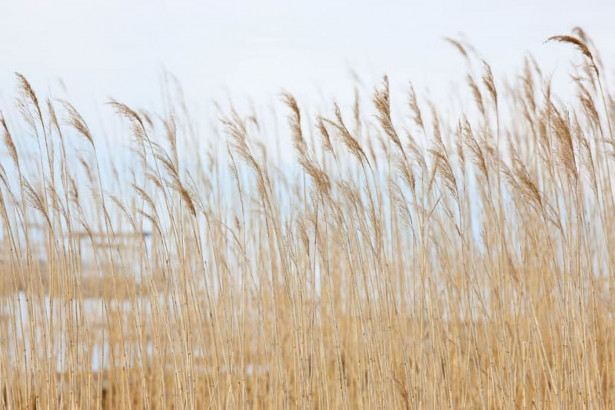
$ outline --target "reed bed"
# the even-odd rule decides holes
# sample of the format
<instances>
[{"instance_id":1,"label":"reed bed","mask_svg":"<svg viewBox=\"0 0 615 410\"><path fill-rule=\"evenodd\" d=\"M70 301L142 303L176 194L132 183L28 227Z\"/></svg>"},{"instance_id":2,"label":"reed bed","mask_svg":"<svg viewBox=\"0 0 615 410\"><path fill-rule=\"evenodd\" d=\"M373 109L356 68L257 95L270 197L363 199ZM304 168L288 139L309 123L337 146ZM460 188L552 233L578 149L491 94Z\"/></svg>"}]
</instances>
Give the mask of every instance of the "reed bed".
<instances>
[{"instance_id":1,"label":"reed bed","mask_svg":"<svg viewBox=\"0 0 615 410\"><path fill-rule=\"evenodd\" d=\"M614 115L615 96L608 92L607 72L585 32L576 28L570 36L553 36L547 47L574 47L579 53L571 77L576 96L562 102L547 75L530 57L514 80L496 81L489 65L464 43L450 38L465 71L464 103L458 113L445 111L410 87L393 88L386 77L352 106L334 104L314 115L290 94L282 94L275 115L282 125L273 127L260 111L219 108L215 125L205 131L197 129L180 101L170 97L162 112L152 113L111 100L119 135L95 133L78 109L65 100L41 100L25 76L17 75L17 105L4 108L0 126L4 145L0 158L0 408L345 408L615 408L615 328L613 319L615 274Z\"/></svg>"}]
</instances>

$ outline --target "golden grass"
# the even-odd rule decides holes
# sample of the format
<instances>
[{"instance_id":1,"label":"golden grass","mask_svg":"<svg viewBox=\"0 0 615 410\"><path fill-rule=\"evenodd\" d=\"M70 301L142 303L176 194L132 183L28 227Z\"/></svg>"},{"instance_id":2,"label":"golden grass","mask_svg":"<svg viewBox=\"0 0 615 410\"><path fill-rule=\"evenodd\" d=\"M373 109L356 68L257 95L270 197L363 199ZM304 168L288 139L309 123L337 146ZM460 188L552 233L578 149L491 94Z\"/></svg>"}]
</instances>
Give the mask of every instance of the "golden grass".
<instances>
[{"instance_id":1,"label":"golden grass","mask_svg":"<svg viewBox=\"0 0 615 410\"><path fill-rule=\"evenodd\" d=\"M20 118L1 118L5 150L0 160L0 408L615 408L615 324L613 319L615 275L615 200L612 184L615 139L611 127L614 97L606 88L605 70L585 33L576 28L571 36L555 36L549 39L576 47L583 61L572 75L578 98L560 103L546 75L529 59L513 85L499 86L489 65L460 41L447 39L469 63L478 63L479 71L466 73L468 102L460 114L445 114L413 90L391 90L388 77L373 90L371 110L358 98L349 115L336 103L328 113L310 117L291 93L281 96L289 121L279 137L257 111L243 115L231 107L211 134L195 132L180 100L156 115L113 101L110 105L130 128L130 138L107 140L91 130L83 116L68 101L40 101L26 77L18 75ZM285 140L293 146L297 161L275 157L275 145ZM405 93L408 106L396 107L394 98Z\"/></svg>"}]
</instances>

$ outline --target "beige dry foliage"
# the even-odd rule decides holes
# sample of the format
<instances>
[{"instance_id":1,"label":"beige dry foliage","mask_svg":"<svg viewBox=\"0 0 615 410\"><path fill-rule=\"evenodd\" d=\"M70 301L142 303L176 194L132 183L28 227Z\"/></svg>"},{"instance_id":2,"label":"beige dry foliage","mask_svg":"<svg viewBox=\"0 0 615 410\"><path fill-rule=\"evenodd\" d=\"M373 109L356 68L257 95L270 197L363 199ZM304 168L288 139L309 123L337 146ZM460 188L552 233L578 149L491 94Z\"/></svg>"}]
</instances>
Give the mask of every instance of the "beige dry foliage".
<instances>
[{"instance_id":1,"label":"beige dry foliage","mask_svg":"<svg viewBox=\"0 0 615 410\"><path fill-rule=\"evenodd\" d=\"M614 97L602 86L606 70L588 36L576 27L572 34L549 39L575 47L586 63L571 72L576 96L564 102L531 56L524 61L522 72L506 85L468 43L446 38L463 56L468 72L459 76L469 105L452 110L423 98L414 88L397 90L386 76L369 97L356 90L353 104L312 115L290 92L281 96L285 119L279 129L258 110L220 109L222 121L201 134L182 99L169 99L166 113L153 113L111 101L122 134L109 140L97 133L70 102L40 104L33 86L19 74L17 105L2 108L0 119L4 144L0 156L0 408L61 409L178 408L345 408L615 408L615 245L614 148L611 124Z\"/></svg>"}]
</instances>

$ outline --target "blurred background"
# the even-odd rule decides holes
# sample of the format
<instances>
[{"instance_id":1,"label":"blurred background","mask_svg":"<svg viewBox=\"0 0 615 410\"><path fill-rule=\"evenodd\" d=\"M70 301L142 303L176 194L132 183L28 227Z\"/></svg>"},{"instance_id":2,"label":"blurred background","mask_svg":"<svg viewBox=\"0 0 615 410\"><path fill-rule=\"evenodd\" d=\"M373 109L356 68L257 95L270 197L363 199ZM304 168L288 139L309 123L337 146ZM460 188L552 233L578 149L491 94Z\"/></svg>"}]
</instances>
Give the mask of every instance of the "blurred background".
<instances>
[{"instance_id":1,"label":"blurred background","mask_svg":"<svg viewBox=\"0 0 615 410\"><path fill-rule=\"evenodd\" d=\"M492 65L496 78L518 72L526 55L533 54L545 70L552 73L555 81L566 86L570 60L578 57L570 47L543 43L551 35L568 34L574 26L581 26L594 41L608 68L615 57L615 43L610 35L615 13L615 3L606 1L440 1L302 1L139 1L111 0L99 1L37 0L0 3L0 101L4 109L14 101L16 91L15 71L24 74L39 93L68 98L91 120L110 97L134 106L155 109L161 102L161 82L171 73L183 87L187 103L196 110L206 110L211 101L225 102L232 97L238 105L247 100L266 102L277 99L282 89L294 93L301 103L318 104L352 97L355 86L365 87L368 94L386 72L390 77L392 86L414 83L418 92L437 100L448 97L453 83L463 82L466 70L463 59L443 38L448 37L467 41Z\"/></svg>"}]
</instances>

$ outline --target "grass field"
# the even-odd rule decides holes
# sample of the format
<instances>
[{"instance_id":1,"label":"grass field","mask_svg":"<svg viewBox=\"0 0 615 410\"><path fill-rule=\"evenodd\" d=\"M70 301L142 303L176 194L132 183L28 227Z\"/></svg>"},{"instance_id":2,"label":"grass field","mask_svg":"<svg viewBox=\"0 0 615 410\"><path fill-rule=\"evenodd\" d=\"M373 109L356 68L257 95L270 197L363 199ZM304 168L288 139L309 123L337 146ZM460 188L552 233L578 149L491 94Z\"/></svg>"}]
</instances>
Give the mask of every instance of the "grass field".
<instances>
[{"instance_id":1,"label":"grass field","mask_svg":"<svg viewBox=\"0 0 615 410\"><path fill-rule=\"evenodd\" d=\"M281 125L274 128L260 111L222 108L212 129L196 130L181 101L170 97L162 112L149 112L112 101L107 108L115 113L117 135L89 130L88 122L69 101L42 99L25 77L17 75L17 104L2 108L0 174L0 408L336 408L615 408L615 294L615 258L614 133L615 95L608 92L609 73L585 33L577 28L572 36L554 36L547 46L579 51L571 76L575 97L561 100L546 74L529 57L519 75L505 82L463 42L447 40L459 53L461 70L465 70L460 113L451 112L408 88L390 88L387 77L350 106L331 105L313 115L290 94L282 94L275 116Z\"/></svg>"}]
</instances>

